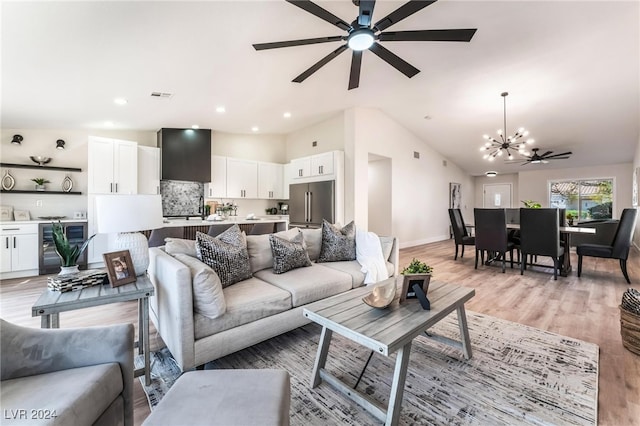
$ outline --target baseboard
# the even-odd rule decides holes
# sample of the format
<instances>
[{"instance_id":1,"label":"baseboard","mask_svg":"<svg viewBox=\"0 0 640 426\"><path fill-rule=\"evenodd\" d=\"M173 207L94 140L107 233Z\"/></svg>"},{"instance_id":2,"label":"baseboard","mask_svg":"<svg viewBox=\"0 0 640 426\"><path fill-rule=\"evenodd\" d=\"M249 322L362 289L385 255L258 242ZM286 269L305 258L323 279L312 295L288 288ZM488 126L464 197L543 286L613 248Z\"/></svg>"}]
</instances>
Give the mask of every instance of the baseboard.
<instances>
[{"instance_id":1,"label":"baseboard","mask_svg":"<svg viewBox=\"0 0 640 426\"><path fill-rule=\"evenodd\" d=\"M417 246L441 241L450 239L448 235L444 235L438 236L425 239L410 241L405 241L399 244L400 249L402 249Z\"/></svg>"}]
</instances>

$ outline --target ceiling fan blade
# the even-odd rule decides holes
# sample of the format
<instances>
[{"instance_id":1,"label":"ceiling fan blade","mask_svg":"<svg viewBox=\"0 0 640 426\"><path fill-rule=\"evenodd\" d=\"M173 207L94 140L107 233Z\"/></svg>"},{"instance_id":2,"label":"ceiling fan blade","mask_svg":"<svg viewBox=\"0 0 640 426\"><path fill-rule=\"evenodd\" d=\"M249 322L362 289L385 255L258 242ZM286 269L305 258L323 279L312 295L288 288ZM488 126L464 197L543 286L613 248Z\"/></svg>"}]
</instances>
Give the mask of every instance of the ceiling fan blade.
<instances>
[{"instance_id":1,"label":"ceiling fan blade","mask_svg":"<svg viewBox=\"0 0 640 426\"><path fill-rule=\"evenodd\" d=\"M315 64L291 81L294 82L301 83L310 76L336 57L347 49L347 44L344 44L323 58Z\"/></svg>"},{"instance_id":2,"label":"ceiling fan blade","mask_svg":"<svg viewBox=\"0 0 640 426\"><path fill-rule=\"evenodd\" d=\"M297 46L329 42L340 41L343 39L343 36L328 36L330 37L325 37L305 39L286 41L279 42L261 43L253 44L254 49L259 51L262 50Z\"/></svg>"},{"instance_id":3,"label":"ceiling fan blade","mask_svg":"<svg viewBox=\"0 0 640 426\"><path fill-rule=\"evenodd\" d=\"M426 30L412 31L386 32L379 34L379 41L442 41L465 42L469 42L477 30L478 29L449 29L445 30Z\"/></svg>"},{"instance_id":4,"label":"ceiling fan blade","mask_svg":"<svg viewBox=\"0 0 640 426\"><path fill-rule=\"evenodd\" d=\"M375 0L360 0L359 5L359 9L358 24L366 27L370 27L372 19L373 11L375 4Z\"/></svg>"},{"instance_id":5,"label":"ceiling fan blade","mask_svg":"<svg viewBox=\"0 0 640 426\"><path fill-rule=\"evenodd\" d=\"M399 71L405 75L410 78L420 72L419 70L408 63L393 53L376 42L368 49L379 57L388 63Z\"/></svg>"},{"instance_id":6,"label":"ceiling fan blade","mask_svg":"<svg viewBox=\"0 0 640 426\"><path fill-rule=\"evenodd\" d=\"M338 27L346 31L350 29L350 25L341 19L329 12L323 8L308 0L285 0L288 2Z\"/></svg>"},{"instance_id":7,"label":"ceiling fan blade","mask_svg":"<svg viewBox=\"0 0 640 426\"><path fill-rule=\"evenodd\" d=\"M546 157L548 155L553 153L553 151L549 151L545 152L546 153L540 155L540 157Z\"/></svg>"},{"instance_id":8,"label":"ceiling fan blade","mask_svg":"<svg viewBox=\"0 0 640 426\"><path fill-rule=\"evenodd\" d=\"M362 56L362 51L357 51L353 51L349 83L348 90L354 89L359 87L359 83L361 70Z\"/></svg>"},{"instance_id":9,"label":"ceiling fan blade","mask_svg":"<svg viewBox=\"0 0 640 426\"><path fill-rule=\"evenodd\" d=\"M436 0L431 1L417 0L411 0L380 20L374 25L373 30L374 32L381 31L395 24L435 2Z\"/></svg>"},{"instance_id":10,"label":"ceiling fan blade","mask_svg":"<svg viewBox=\"0 0 640 426\"><path fill-rule=\"evenodd\" d=\"M571 157L557 157L553 156L555 157L546 157L545 160L551 160L564 159L568 159Z\"/></svg>"},{"instance_id":11,"label":"ceiling fan blade","mask_svg":"<svg viewBox=\"0 0 640 426\"><path fill-rule=\"evenodd\" d=\"M545 159L553 158L563 156L571 155L573 153L571 152L563 152L565 153L553 154L555 155L546 156Z\"/></svg>"}]
</instances>

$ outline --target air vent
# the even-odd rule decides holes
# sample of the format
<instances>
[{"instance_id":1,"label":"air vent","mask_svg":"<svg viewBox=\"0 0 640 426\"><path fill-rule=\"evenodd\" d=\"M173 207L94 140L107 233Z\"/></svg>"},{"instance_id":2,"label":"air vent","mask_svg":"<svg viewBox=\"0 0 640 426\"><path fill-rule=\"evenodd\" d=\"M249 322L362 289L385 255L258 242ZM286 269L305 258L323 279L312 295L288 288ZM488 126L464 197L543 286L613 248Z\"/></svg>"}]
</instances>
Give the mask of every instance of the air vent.
<instances>
[{"instance_id":1,"label":"air vent","mask_svg":"<svg viewBox=\"0 0 640 426\"><path fill-rule=\"evenodd\" d=\"M448 163L447 164L447 160L442 160L442 163L443 167L447 167Z\"/></svg>"},{"instance_id":2,"label":"air vent","mask_svg":"<svg viewBox=\"0 0 640 426\"><path fill-rule=\"evenodd\" d=\"M172 93L162 92L152 92L151 95L151 97L164 98L170 98L174 95Z\"/></svg>"},{"instance_id":3,"label":"air vent","mask_svg":"<svg viewBox=\"0 0 640 426\"><path fill-rule=\"evenodd\" d=\"M415 159L419 159L420 157L420 153L416 151L414 151L413 156Z\"/></svg>"}]
</instances>

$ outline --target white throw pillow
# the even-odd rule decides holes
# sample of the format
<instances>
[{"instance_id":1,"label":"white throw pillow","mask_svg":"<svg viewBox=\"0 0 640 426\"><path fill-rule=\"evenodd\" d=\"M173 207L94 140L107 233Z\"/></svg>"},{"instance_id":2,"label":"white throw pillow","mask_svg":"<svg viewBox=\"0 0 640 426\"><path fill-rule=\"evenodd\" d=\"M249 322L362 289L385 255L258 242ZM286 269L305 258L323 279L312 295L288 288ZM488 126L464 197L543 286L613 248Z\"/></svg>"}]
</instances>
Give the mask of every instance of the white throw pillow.
<instances>
[{"instance_id":1,"label":"white throw pillow","mask_svg":"<svg viewBox=\"0 0 640 426\"><path fill-rule=\"evenodd\" d=\"M191 240L175 238L167 237L165 240L165 252L171 255L184 254L197 258L196 245L195 240Z\"/></svg>"},{"instance_id":2,"label":"white throw pillow","mask_svg":"<svg viewBox=\"0 0 640 426\"><path fill-rule=\"evenodd\" d=\"M274 262L269 235L274 235L286 240L290 241L297 236L301 231L297 228L293 228L286 231L282 231L274 234L248 235L246 238L250 264L252 273L273 267Z\"/></svg>"},{"instance_id":3,"label":"white throw pillow","mask_svg":"<svg viewBox=\"0 0 640 426\"><path fill-rule=\"evenodd\" d=\"M226 304L220 279L212 268L195 258L183 253L178 253L174 257L190 268L192 277L194 311L212 319L222 316L226 311Z\"/></svg>"}]
</instances>

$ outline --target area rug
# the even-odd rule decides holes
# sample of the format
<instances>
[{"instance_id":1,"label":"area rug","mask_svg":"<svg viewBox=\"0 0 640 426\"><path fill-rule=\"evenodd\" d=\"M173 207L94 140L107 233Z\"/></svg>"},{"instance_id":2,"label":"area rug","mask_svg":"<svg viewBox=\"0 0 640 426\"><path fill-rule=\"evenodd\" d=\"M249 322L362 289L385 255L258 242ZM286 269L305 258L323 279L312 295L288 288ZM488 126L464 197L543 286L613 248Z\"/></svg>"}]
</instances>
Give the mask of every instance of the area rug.
<instances>
[{"instance_id":1,"label":"area rug","mask_svg":"<svg viewBox=\"0 0 640 426\"><path fill-rule=\"evenodd\" d=\"M598 351L597 345L477 313L467 312L473 355L472 360L465 360L460 351L421 336L413 341L399 424L410 425L597 425ZM207 364L206 369L274 368L288 370L291 376L291 425L370 425L379 423L374 417L325 383L312 390L309 385L321 328L315 324L310 324ZM334 333L325 368L348 383L354 384L371 351ZM387 405L396 357L388 358L375 354L357 388ZM153 355L152 386L145 387L152 409L177 377L177 367L167 360L170 355L166 349ZM460 339L456 316L452 313L429 331L450 338Z\"/></svg>"}]
</instances>

